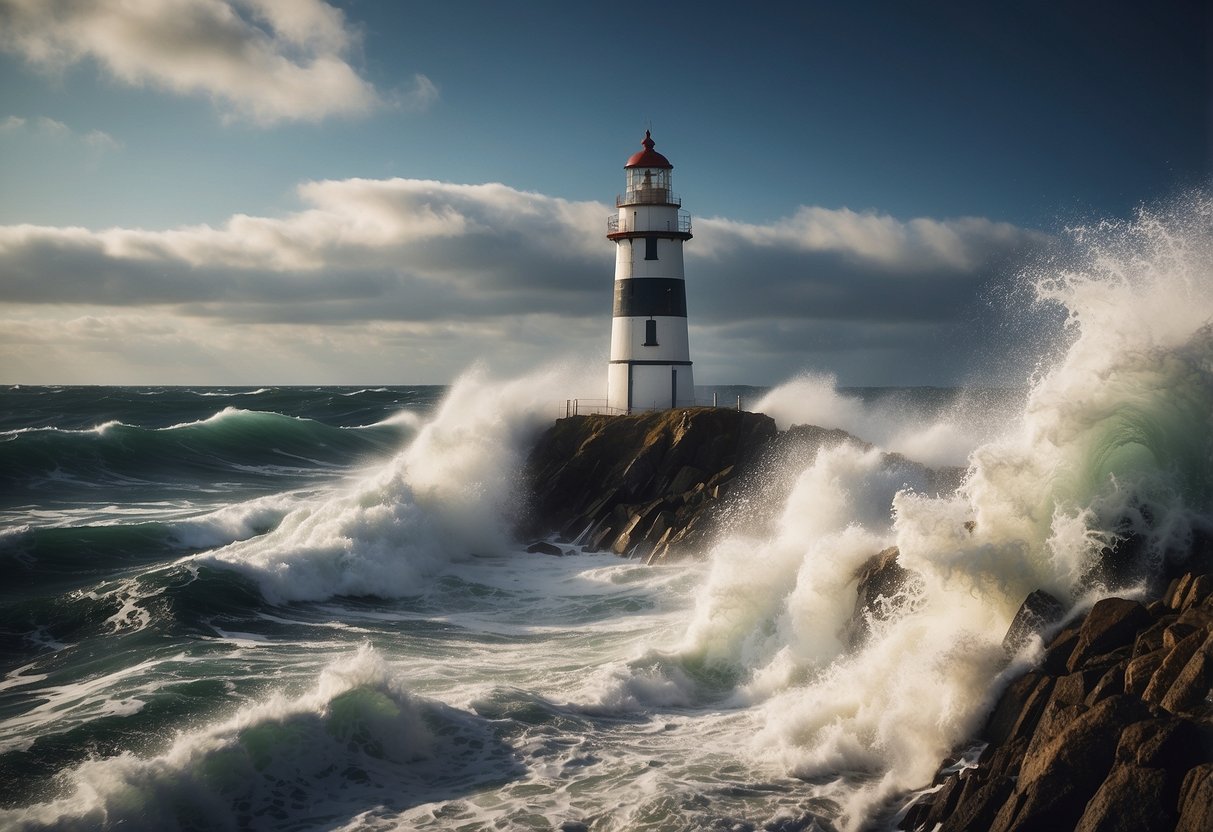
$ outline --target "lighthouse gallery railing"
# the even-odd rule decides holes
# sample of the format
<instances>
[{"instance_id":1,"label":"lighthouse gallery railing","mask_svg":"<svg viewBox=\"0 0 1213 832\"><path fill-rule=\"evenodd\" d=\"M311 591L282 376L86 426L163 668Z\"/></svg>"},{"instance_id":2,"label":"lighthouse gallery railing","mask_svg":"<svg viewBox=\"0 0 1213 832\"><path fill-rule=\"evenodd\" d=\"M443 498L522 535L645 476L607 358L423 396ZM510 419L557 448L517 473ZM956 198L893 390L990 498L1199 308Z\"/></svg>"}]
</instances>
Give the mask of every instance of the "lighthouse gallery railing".
<instances>
[{"instance_id":1,"label":"lighthouse gallery railing","mask_svg":"<svg viewBox=\"0 0 1213 832\"><path fill-rule=\"evenodd\" d=\"M618 215L610 215L607 219L607 223L608 233L625 233L636 229L626 219L622 221ZM677 220L677 228L667 228L666 231L676 231L684 233L691 233L691 219L688 213L680 213ZM658 229L646 228L645 231L658 231Z\"/></svg>"},{"instance_id":2,"label":"lighthouse gallery railing","mask_svg":"<svg viewBox=\"0 0 1213 832\"><path fill-rule=\"evenodd\" d=\"M625 191L622 195L617 195L616 206L621 207L626 205L649 204L670 205L681 206L681 198L667 189L650 187Z\"/></svg>"}]
</instances>

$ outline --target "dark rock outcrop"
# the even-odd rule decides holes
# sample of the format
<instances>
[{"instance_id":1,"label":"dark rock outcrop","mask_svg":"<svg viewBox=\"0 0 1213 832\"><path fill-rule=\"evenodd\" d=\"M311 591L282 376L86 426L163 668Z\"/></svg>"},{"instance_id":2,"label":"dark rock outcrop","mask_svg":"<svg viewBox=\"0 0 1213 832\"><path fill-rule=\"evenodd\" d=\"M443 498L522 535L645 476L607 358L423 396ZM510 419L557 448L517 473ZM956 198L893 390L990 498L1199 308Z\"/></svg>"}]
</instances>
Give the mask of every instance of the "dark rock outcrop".
<instances>
[{"instance_id":1,"label":"dark rock outcrop","mask_svg":"<svg viewBox=\"0 0 1213 832\"><path fill-rule=\"evenodd\" d=\"M528 553L539 554L544 554L559 557L565 554L564 550L559 547L545 541L536 541L528 546L526 550Z\"/></svg>"},{"instance_id":2,"label":"dark rock outcrop","mask_svg":"<svg viewBox=\"0 0 1213 832\"><path fill-rule=\"evenodd\" d=\"M938 776L939 788L911 807L900 827L909 830L1081 830L1085 832L1131 830L1209 830L1213 824L1213 575L1187 573L1173 580L1161 600L1148 604L1112 597L1096 603L1087 614L1051 636L1042 665L1011 682L995 705L981 737L987 744L976 767Z\"/></svg>"},{"instance_id":3,"label":"dark rock outcrop","mask_svg":"<svg viewBox=\"0 0 1213 832\"><path fill-rule=\"evenodd\" d=\"M526 476L532 498L523 532L532 537L555 529L561 540L578 543L586 548L655 561L676 557L702 543L722 500L735 487L742 473L752 467L777 436L775 422L765 415L717 408L692 408L629 416L574 416L558 420L537 442L527 461Z\"/></svg>"},{"instance_id":4,"label":"dark rock outcrop","mask_svg":"<svg viewBox=\"0 0 1213 832\"><path fill-rule=\"evenodd\" d=\"M899 552L896 547L891 547L870 558L856 573L857 585L857 596L854 610L842 634L843 643L852 648L857 648L867 641L875 624L887 620L907 606L912 607L918 594L922 579L918 573L903 568L898 561Z\"/></svg>"},{"instance_id":5,"label":"dark rock outcrop","mask_svg":"<svg viewBox=\"0 0 1213 832\"><path fill-rule=\"evenodd\" d=\"M1064 618L1065 606L1057 598L1043 590L1036 590L1029 594L1017 612L1003 640L1003 648L1010 655L1016 654L1032 636L1042 634L1049 626Z\"/></svg>"}]
</instances>

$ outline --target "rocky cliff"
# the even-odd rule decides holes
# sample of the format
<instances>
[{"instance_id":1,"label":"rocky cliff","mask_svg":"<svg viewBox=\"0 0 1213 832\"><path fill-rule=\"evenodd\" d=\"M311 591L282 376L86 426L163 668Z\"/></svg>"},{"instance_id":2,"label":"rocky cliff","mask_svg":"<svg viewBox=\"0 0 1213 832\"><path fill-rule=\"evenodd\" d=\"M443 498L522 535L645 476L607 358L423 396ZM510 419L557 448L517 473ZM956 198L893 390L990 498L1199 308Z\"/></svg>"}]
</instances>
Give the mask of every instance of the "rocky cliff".
<instances>
[{"instance_id":1,"label":"rocky cliff","mask_svg":"<svg viewBox=\"0 0 1213 832\"><path fill-rule=\"evenodd\" d=\"M574 416L558 420L536 443L526 463L526 477L531 498L522 532L529 537L556 531L559 540L592 551L608 551L653 562L685 555L703 544L723 501L748 471L752 471L777 436L775 422L765 415L716 408L693 408L630 416Z\"/></svg>"}]
</instances>

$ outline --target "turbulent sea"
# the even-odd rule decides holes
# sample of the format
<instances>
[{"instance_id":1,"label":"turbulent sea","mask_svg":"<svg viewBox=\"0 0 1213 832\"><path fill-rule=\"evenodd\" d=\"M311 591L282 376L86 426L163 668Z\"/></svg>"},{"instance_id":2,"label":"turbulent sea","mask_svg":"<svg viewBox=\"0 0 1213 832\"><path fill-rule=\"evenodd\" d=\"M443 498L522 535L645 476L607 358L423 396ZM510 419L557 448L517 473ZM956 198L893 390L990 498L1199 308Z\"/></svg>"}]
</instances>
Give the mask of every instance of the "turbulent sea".
<instances>
[{"instance_id":1,"label":"turbulent sea","mask_svg":"<svg viewBox=\"0 0 1213 832\"><path fill-rule=\"evenodd\" d=\"M1007 678L1039 657L1035 641L1008 664L1000 641L1021 600L1039 586L1066 600L1074 615L1108 592L1139 594L1213 522L1213 230L1209 200L1196 196L1177 209L1071 235L1069 252L1026 276L1038 301L1060 313L1022 390L837 389L829 377L801 376L746 404L778 420L843 428L864 441L773 463L764 483L739 497L736 519L695 562L653 568L605 554L528 555L509 533L522 505L517 472L530 440L559 414L575 371L555 367L507 381L473 370L447 388L247 388L13 387L0 392L0 821L2 829L360 829L831 830L885 826L950 753L966 747ZM891 544L918 575L862 648L846 649L839 636L854 608L856 568ZM1135 534L1129 586L1108 587L1092 569L1101 549ZM968 469L956 493L932 494L909 461Z\"/></svg>"}]
</instances>

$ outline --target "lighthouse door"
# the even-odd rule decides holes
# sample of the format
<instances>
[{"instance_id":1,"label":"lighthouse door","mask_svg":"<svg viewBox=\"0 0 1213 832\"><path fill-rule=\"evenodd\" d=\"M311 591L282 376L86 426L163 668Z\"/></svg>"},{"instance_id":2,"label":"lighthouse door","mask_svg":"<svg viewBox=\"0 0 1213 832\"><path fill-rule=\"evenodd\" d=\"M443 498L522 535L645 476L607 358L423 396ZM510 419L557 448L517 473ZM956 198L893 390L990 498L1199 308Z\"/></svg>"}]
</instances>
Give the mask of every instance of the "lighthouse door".
<instances>
[{"instance_id":1,"label":"lighthouse door","mask_svg":"<svg viewBox=\"0 0 1213 832\"><path fill-rule=\"evenodd\" d=\"M677 408L677 370L675 367L671 367L671 408Z\"/></svg>"}]
</instances>

